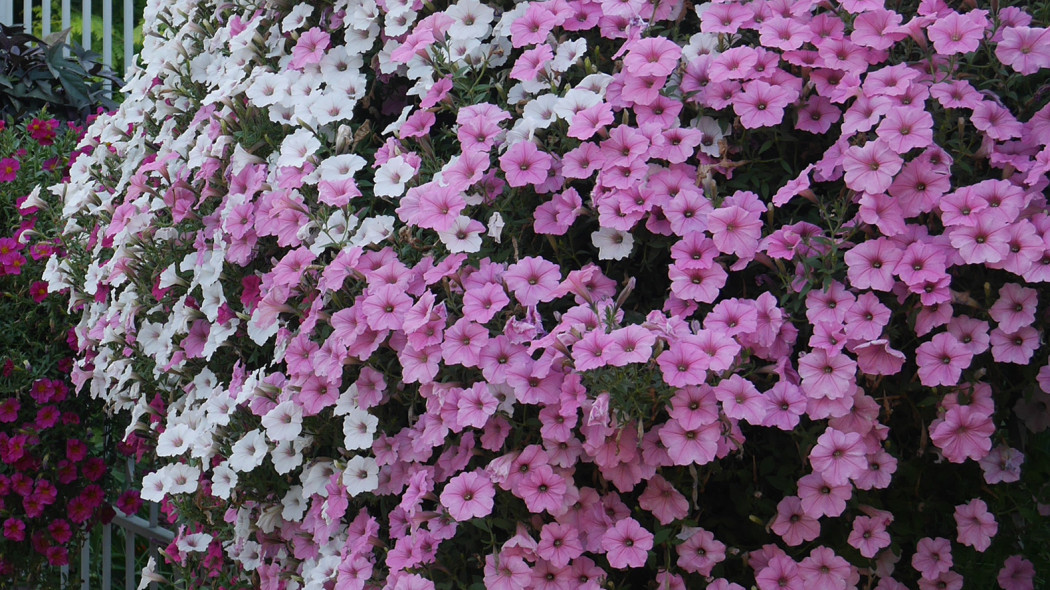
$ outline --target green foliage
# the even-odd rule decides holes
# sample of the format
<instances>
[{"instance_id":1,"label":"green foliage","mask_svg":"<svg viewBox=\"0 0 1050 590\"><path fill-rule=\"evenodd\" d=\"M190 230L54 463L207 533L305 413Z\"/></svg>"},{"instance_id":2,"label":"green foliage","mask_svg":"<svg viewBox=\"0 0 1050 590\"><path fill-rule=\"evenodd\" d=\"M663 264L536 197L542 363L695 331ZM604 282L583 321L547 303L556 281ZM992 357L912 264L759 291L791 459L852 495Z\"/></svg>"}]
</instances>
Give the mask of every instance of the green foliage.
<instances>
[{"instance_id":1,"label":"green foliage","mask_svg":"<svg viewBox=\"0 0 1050 590\"><path fill-rule=\"evenodd\" d=\"M70 120L83 119L99 106L110 110L117 106L107 95L106 82L119 89L123 82L100 62L100 56L77 45L64 42L61 38L50 43L25 32L22 28L0 25L0 116L12 117L17 120L46 107L53 115Z\"/></svg>"}]
</instances>

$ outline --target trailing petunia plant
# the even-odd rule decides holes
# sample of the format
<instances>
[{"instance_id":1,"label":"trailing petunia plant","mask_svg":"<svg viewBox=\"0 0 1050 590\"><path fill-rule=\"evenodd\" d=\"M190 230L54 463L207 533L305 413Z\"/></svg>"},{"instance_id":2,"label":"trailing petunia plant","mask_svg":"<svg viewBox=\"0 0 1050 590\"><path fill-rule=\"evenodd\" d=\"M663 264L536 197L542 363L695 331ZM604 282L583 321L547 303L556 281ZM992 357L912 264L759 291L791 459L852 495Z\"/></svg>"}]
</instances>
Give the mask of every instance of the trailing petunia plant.
<instances>
[{"instance_id":1,"label":"trailing petunia plant","mask_svg":"<svg viewBox=\"0 0 1050 590\"><path fill-rule=\"evenodd\" d=\"M187 573L169 580L180 588L200 586L229 559L245 585L264 589L591 588L962 588L1031 589L1046 583L1050 552L1050 426L1046 283L1050 278L1050 217L1044 192L1050 181L1049 8L921 2L770 0L695 5L681 0L413 1L346 0L294 3L156 1L147 8L143 67L132 75L120 110L96 120L69 182L54 189L63 199L68 257L48 262L49 289L68 290L70 309L82 309L73 381L125 417L126 434L150 439L159 467L142 479L142 498L164 502L183 526L168 555Z\"/></svg>"}]
</instances>

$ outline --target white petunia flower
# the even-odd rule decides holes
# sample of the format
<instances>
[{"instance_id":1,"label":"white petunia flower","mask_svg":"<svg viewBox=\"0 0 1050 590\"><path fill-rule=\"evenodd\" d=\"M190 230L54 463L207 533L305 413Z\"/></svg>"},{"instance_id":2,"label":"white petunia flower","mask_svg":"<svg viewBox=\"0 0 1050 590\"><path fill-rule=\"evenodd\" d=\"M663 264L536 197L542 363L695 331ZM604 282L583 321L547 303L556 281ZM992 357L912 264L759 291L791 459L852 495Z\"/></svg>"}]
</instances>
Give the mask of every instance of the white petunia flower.
<instances>
[{"instance_id":1,"label":"white petunia flower","mask_svg":"<svg viewBox=\"0 0 1050 590\"><path fill-rule=\"evenodd\" d=\"M356 154L342 154L327 158L320 163L317 170L319 174L319 181L335 182L353 179L356 173L362 169L367 163L365 159Z\"/></svg>"},{"instance_id":2,"label":"white petunia flower","mask_svg":"<svg viewBox=\"0 0 1050 590\"><path fill-rule=\"evenodd\" d=\"M483 39L488 36L495 13L494 9L477 0L462 0L445 10L445 14L453 19L454 23L450 26L447 32L451 38L470 38Z\"/></svg>"},{"instance_id":3,"label":"white petunia flower","mask_svg":"<svg viewBox=\"0 0 1050 590\"><path fill-rule=\"evenodd\" d=\"M226 500L230 499L232 490L236 487L239 478L236 472L228 466L227 462L224 461L213 469L211 491L212 495L218 498Z\"/></svg>"},{"instance_id":4,"label":"white petunia flower","mask_svg":"<svg viewBox=\"0 0 1050 590\"><path fill-rule=\"evenodd\" d=\"M266 430L266 437L273 441L295 440L302 430L303 411L301 406L289 400L280 403L263 416L261 423Z\"/></svg>"},{"instance_id":5,"label":"white petunia flower","mask_svg":"<svg viewBox=\"0 0 1050 590\"><path fill-rule=\"evenodd\" d=\"M415 176L416 170L401 154L386 161L375 173L374 192L375 196L400 197L405 193L405 184Z\"/></svg>"},{"instance_id":6,"label":"white petunia flower","mask_svg":"<svg viewBox=\"0 0 1050 590\"><path fill-rule=\"evenodd\" d=\"M560 118L571 123L575 115L579 112L602 102L602 97L595 92L588 89L580 88L573 88L566 93L565 96L560 98L554 108L554 113Z\"/></svg>"},{"instance_id":7,"label":"white petunia flower","mask_svg":"<svg viewBox=\"0 0 1050 590\"><path fill-rule=\"evenodd\" d=\"M634 240L632 233L611 228L604 227L599 230L591 234L593 244L599 248L599 259L604 260L619 260L629 255L633 247Z\"/></svg>"},{"instance_id":8,"label":"white petunia flower","mask_svg":"<svg viewBox=\"0 0 1050 590\"><path fill-rule=\"evenodd\" d=\"M374 458L357 455L350 460L343 472L342 481L347 490L348 494L352 497L361 493L374 491L378 486L378 476L379 468Z\"/></svg>"},{"instance_id":9,"label":"white petunia flower","mask_svg":"<svg viewBox=\"0 0 1050 590\"><path fill-rule=\"evenodd\" d=\"M366 218L361 224L357 231L351 239L349 245L356 246L365 247L369 245L376 244L387 238L393 231L395 219L391 216L379 216Z\"/></svg>"},{"instance_id":10,"label":"white petunia flower","mask_svg":"<svg viewBox=\"0 0 1050 590\"><path fill-rule=\"evenodd\" d=\"M486 230L482 223L460 214L447 231L438 231L438 236L451 253L474 253L480 250L482 243L481 234Z\"/></svg>"},{"instance_id":11,"label":"white petunia flower","mask_svg":"<svg viewBox=\"0 0 1050 590\"><path fill-rule=\"evenodd\" d=\"M336 468L333 461L329 459L317 459L308 467L304 469L300 477L300 481L303 488L303 496L309 497L315 494L325 497L329 496L326 488L331 478L336 472Z\"/></svg>"},{"instance_id":12,"label":"white petunia flower","mask_svg":"<svg viewBox=\"0 0 1050 590\"><path fill-rule=\"evenodd\" d=\"M247 433L233 445L232 451L228 460L231 468L238 472L249 472L262 464L268 450L263 431L256 429Z\"/></svg>"},{"instance_id":13,"label":"white petunia flower","mask_svg":"<svg viewBox=\"0 0 1050 590\"><path fill-rule=\"evenodd\" d=\"M196 533L182 536L177 543L177 548L183 552L205 552L213 539L212 535L205 533Z\"/></svg>"},{"instance_id":14,"label":"white petunia flower","mask_svg":"<svg viewBox=\"0 0 1050 590\"><path fill-rule=\"evenodd\" d=\"M308 3L300 3L292 8L283 20L281 24L282 31L286 33L295 31L304 26L308 17L313 13L314 7Z\"/></svg>"},{"instance_id":15,"label":"white petunia flower","mask_svg":"<svg viewBox=\"0 0 1050 590\"><path fill-rule=\"evenodd\" d=\"M183 423L179 423L171 426L158 436L155 452L158 456L165 457L175 457L181 455L191 446L198 435L196 431L187 424Z\"/></svg>"},{"instance_id":16,"label":"white petunia flower","mask_svg":"<svg viewBox=\"0 0 1050 590\"><path fill-rule=\"evenodd\" d=\"M277 167L283 167L287 166L296 167L300 166L306 162L309 157L317 152L321 148L321 143L313 133L306 129L300 128L290 135L286 137L282 142L280 156L277 162Z\"/></svg>"},{"instance_id":17,"label":"white petunia flower","mask_svg":"<svg viewBox=\"0 0 1050 590\"><path fill-rule=\"evenodd\" d=\"M350 410L344 418L343 427L345 449L352 450L366 449L372 446L378 423L378 418L359 408L355 408Z\"/></svg>"},{"instance_id":18,"label":"white petunia flower","mask_svg":"<svg viewBox=\"0 0 1050 590\"><path fill-rule=\"evenodd\" d=\"M278 474L285 475L301 465L303 461L303 456L300 450L296 449L292 441L279 441L271 452L271 458L273 462L275 470Z\"/></svg>"},{"instance_id":19,"label":"white petunia flower","mask_svg":"<svg viewBox=\"0 0 1050 590\"><path fill-rule=\"evenodd\" d=\"M499 212L493 212L488 221L488 235L493 238L495 243L500 244L501 242L501 234L505 224L504 220Z\"/></svg>"},{"instance_id":20,"label":"white petunia flower","mask_svg":"<svg viewBox=\"0 0 1050 590\"><path fill-rule=\"evenodd\" d=\"M191 493L197 490L201 473L198 468L185 464L179 463L168 465L162 468L165 472L165 476L168 481L168 494Z\"/></svg>"},{"instance_id":21,"label":"white petunia flower","mask_svg":"<svg viewBox=\"0 0 1050 590\"><path fill-rule=\"evenodd\" d=\"M286 521L293 522L301 521L308 507L308 503L302 492L303 488L299 484L291 487L281 500L282 508L282 516Z\"/></svg>"},{"instance_id":22,"label":"white petunia flower","mask_svg":"<svg viewBox=\"0 0 1050 590\"><path fill-rule=\"evenodd\" d=\"M551 70L560 73L567 71L573 65L586 54L587 46L586 42L583 38L565 42L559 45L555 53L554 59L550 63Z\"/></svg>"}]
</instances>

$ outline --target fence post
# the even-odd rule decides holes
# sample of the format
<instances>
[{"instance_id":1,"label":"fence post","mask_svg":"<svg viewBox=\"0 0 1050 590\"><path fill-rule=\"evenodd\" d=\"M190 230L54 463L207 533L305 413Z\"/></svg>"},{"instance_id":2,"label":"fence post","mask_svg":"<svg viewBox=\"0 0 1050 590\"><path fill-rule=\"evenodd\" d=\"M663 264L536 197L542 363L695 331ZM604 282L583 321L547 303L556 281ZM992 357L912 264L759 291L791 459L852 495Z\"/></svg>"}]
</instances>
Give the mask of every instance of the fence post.
<instances>
[{"instance_id":1,"label":"fence post","mask_svg":"<svg viewBox=\"0 0 1050 590\"><path fill-rule=\"evenodd\" d=\"M129 70L134 62L134 5L133 0L124 0L124 51L123 78L127 78Z\"/></svg>"},{"instance_id":2,"label":"fence post","mask_svg":"<svg viewBox=\"0 0 1050 590\"><path fill-rule=\"evenodd\" d=\"M91 36L92 28L92 13L91 0L82 0L82 45L85 49L90 51L92 46L92 40Z\"/></svg>"},{"instance_id":3,"label":"fence post","mask_svg":"<svg viewBox=\"0 0 1050 590\"><path fill-rule=\"evenodd\" d=\"M41 21L42 29L42 38L46 38L51 32L51 28L52 8L50 0L42 2L42 23Z\"/></svg>"},{"instance_id":4,"label":"fence post","mask_svg":"<svg viewBox=\"0 0 1050 590\"><path fill-rule=\"evenodd\" d=\"M112 21L112 0L102 0L103 8L103 36L102 61L105 66L112 69L113 65L112 46L112 36L113 32ZM106 80L104 86L108 95L111 96L112 90L112 82Z\"/></svg>"},{"instance_id":5,"label":"fence post","mask_svg":"<svg viewBox=\"0 0 1050 590\"><path fill-rule=\"evenodd\" d=\"M0 0L0 23L10 26L13 20L13 0Z\"/></svg>"}]
</instances>

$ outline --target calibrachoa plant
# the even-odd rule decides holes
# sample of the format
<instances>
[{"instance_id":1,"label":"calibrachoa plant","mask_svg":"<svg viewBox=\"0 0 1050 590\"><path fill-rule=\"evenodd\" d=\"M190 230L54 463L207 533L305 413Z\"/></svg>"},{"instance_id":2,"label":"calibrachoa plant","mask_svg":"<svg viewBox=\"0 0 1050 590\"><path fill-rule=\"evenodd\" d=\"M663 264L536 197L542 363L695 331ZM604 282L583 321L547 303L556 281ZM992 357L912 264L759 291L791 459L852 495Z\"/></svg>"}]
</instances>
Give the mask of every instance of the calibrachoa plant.
<instances>
[{"instance_id":1,"label":"calibrachoa plant","mask_svg":"<svg viewBox=\"0 0 1050 590\"><path fill-rule=\"evenodd\" d=\"M20 122L0 121L0 317L4 318L0 335L0 553L0 577L52 588L58 579L58 566L69 564L71 555L92 525L113 512L107 503L109 492L108 467L103 458L104 410L101 401L72 393L69 378L76 341L71 329L75 322L66 312L66 301L61 295L49 293L42 276L47 259L63 253L57 238L61 207L54 196L40 189L66 178L71 160L84 153L75 147L84 134L81 127L60 122L43 113Z\"/></svg>"},{"instance_id":2,"label":"calibrachoa plant","mask_svg":"<svg viewBox=\"0 0 1050 590\"><path fill-rule=\"evenodd\" d=\"M562 0L488 3L349 0L282 5L236 2L154 2L147 11L145 64L130 80L125 104L93 125L90 156L78 159L62 195L71 255L47 268L51 290L69 289L72 309L82 308L74 381L128 417L126 432L151 437L161 466L142 480L142 498L166 502L185 526L169 555L195 572L201 560L232 560L258 588L692 588L1033 588L1047 580L1050 393L1044 284L1050 277L1050 219L1044 194L1050 162L1048 14L1005 5L754 0L699 5L673 0Z\"/></svg>"}]
</instances>

